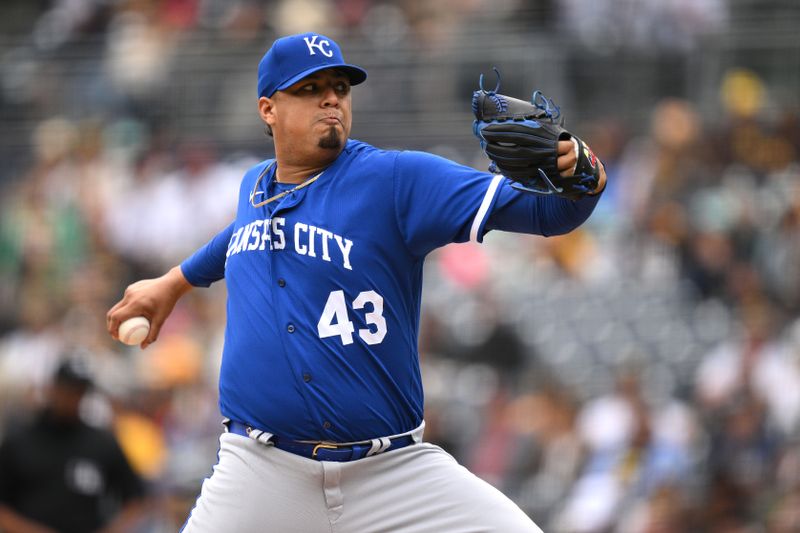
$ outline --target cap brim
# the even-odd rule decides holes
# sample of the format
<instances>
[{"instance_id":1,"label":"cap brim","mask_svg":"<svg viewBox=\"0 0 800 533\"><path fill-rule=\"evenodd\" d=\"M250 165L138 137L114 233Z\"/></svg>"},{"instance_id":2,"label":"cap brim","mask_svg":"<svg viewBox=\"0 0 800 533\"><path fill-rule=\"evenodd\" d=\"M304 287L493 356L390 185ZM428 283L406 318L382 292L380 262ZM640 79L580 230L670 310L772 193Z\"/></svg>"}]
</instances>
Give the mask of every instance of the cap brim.
<instances>
[{"instance_id":1,"label":"cap brim","mask_svg":"<svg viewBox=\"0 0 800 533\"><path fill-rule=\"evenodd\" d=\"M276 88L276 91L280 90L284 90L306 77L318 71L329 69L339 69L347 73L350 80L351 85L357 85L364 82L367 77L366 71L359 67L351 64L343 64L331 64L319 65L301 72L287 80Z\"/></svg>"}]
</instances>

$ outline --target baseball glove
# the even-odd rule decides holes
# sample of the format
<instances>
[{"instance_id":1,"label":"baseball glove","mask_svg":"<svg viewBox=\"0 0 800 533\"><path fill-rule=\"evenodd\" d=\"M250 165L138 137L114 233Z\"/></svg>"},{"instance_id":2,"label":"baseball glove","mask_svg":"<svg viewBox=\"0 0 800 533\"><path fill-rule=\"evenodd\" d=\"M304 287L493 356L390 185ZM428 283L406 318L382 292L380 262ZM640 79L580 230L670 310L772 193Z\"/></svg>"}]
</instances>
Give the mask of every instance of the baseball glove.
<instances>
[{"instance_id":1,"label":"baseball glove","mask_svg":"<svg viewBox=\"0 0 800 533\"><path fill-rule=\"evenodd\" d=\"M534 91L530 103L497 93L499 86L499 73L495 70L498 76L498 86L492 91L486 91L483 87L483 74L480 79L480 89L473 93L472 106L474 116L473 131L480 141L483 150L492 162L489 167L490 172L499 173L515 182L511 187L530 193L559 196L575 200L593 192L598 187L600 167L597 159L585 143L564 129L560 109L539 91ZM558 171L558 140L574 140L577 148L577 163L572 175L564 176Z\"/></svg>"}]
</instances>

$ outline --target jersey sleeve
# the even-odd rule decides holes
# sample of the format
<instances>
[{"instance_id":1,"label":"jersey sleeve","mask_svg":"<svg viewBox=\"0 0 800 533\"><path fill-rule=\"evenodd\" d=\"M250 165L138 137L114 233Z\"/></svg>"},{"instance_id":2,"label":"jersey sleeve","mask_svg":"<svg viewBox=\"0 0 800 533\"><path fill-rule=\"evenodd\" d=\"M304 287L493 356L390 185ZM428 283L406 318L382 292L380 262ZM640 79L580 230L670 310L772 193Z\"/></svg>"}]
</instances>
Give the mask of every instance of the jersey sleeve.
<instances>
[{"instance_id":1,"label":"jersey sleeve","mask_svg":"<svg viewBox=\"0 0 800 533\"><path fill-rule=\"evenodd\" d=\"M505 231L536 234L546 236L565 234L576 228L588 219L602 195L588 196L575 201L555 196L545 196L520 192L512 188L508 179L504 178L496 194L492 209L484 228L485 233L494 229Z\"/></svg>"},{"instance_id":2,"label":"jersey sleeve","mask_svg":"<svg viewBox=\"0 0 800 533\"><path fill-rule=\"evenodd\" d=\"M397 222L401 233L411 253L421 257L438 247L454 242L464 242L471 239L481 242L486 221L496 199L496 193L502 178L464 166L428 153L407 151L398 153L394 171L394 188Z\"/></svg>"},{"instance_id":3,"label":"jersey sleeve","mask_svg":"<svg viewBox=\"0 0 800 533\"><path fill-rule=\"evenodd\" d=\"M181 263L181 270L184 276L191 285L198 287L207 287L224 277L228 245L232 237L234 222L215 236L206 244Z\"/></svg>"}]
</instances>

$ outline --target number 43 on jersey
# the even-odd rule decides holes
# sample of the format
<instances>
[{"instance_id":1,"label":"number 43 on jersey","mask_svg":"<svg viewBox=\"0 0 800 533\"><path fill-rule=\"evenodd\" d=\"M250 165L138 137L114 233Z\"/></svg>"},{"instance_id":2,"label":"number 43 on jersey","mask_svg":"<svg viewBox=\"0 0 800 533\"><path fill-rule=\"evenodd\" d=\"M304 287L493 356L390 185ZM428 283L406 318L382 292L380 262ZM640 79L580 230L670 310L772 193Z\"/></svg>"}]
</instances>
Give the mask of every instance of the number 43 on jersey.
<instances>
[{"instance_id":1,"label":"number 43 on jersey","mask_svg":"<svg viewBox=\"0 0 800 533\"><path fill-rule=\"evenodd\" d=\"M344 293L341 289L330 293L318 323L318 333L320 338L339 336L344 346L353 343L354 324L349 317ZM365 323L372 327L359 329L358 334L363 341L370 345L379 344L384 338L387 332L386 320L383 316L383 298L373 290L360 292L352 303L352 309L357 310L364 309L368 303L372 309L365 312Z\"/></svg>"}]
</instances>

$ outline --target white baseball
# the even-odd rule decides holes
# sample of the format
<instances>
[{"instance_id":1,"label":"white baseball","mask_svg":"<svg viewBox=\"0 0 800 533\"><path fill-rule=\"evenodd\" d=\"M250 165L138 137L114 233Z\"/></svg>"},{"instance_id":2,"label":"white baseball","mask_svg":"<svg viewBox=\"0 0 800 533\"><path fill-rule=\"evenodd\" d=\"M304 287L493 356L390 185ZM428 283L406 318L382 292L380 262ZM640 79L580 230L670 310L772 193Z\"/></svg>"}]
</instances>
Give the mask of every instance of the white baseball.
<instances>
[{"instance_id":1,"label":"white baseball","mask_svg":"<svg viewBox=\"0 0 800 533\"><path fill-rule=\"evenodd\" d=\"M121 343L134 346L140 344L148 335L150 328L150 323L148 319L142 316L138 316L126 320L120 324L118 331L118 336Z\"/></svg>"}]
</instances>

